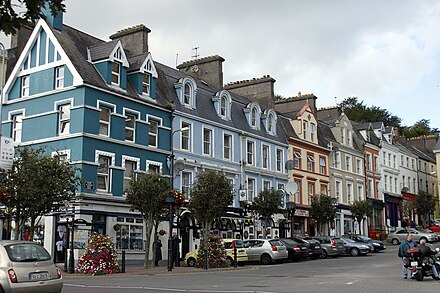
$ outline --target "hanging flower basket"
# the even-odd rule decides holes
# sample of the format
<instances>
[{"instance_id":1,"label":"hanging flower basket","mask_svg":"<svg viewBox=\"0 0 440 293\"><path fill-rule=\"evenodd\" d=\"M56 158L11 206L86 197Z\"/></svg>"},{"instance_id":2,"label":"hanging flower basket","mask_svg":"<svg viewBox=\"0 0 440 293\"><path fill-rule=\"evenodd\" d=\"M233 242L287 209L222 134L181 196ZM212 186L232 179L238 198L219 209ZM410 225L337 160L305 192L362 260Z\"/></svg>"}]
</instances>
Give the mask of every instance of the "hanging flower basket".
<instances>
[{"instance_id":1,"label":"hanging flower basket","mask_svg":"<svg viewBox=\"0 0 440 293\"><path fill-rule=\"evenodd\" d=\"M174 206L175 206L179 207L184 205L185 203L185 197L183 193L179 192L176 190L169 190L161 194L161 202L166 205L169 205L170 203Z\"/></svg>"}]
</instances>

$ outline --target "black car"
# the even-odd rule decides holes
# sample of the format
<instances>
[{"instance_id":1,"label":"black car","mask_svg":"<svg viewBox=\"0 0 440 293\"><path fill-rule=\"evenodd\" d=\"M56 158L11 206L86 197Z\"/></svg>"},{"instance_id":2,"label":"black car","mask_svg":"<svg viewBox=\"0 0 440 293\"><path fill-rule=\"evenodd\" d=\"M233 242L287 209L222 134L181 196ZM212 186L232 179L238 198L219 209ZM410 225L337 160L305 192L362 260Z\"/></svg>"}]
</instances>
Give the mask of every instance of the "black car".
<instances>
[{"instance_id":1,"label":"black car","mask_svg":"<svg viewBox=\"0 0 440 293\"><path fill-rule=\"evenodd\" d=\"M299 243L305 243L307 246L308 250L308 254L309 258L314 259L314 260L320 258L322 254L322 250L320 242L316 240L311 239L309 240L305 240L301 238L295 237L293 237L289 239L291 239Z\"/></svg>"},{"instance_id":2,"label":"black car","mask_svg":"<svg viewBox=\"0 0 440 293\"><path fill-rule=\"evenodd\" d=\"M286 246L288 253L288 258L291 260L302 260L308 257L309 254L308 249L308 244L304 242L301 243L296 241L292 239L280 238L282 239L278 239Z\"/></svg>"},{"instance_id":3,"label":"black car","mask_svg":"<svg viewBox=\"0 0 440 293\"><path fill-rule=\"evenodd\" d=\"M386 249L386 248L383 241L375 240L363 235L358 235L354 234L356 235L348 235L343 237L347 237L355 241L367 243L371 245L374 249L374 252L378 252Z\"/></svg>"}]
</instances>

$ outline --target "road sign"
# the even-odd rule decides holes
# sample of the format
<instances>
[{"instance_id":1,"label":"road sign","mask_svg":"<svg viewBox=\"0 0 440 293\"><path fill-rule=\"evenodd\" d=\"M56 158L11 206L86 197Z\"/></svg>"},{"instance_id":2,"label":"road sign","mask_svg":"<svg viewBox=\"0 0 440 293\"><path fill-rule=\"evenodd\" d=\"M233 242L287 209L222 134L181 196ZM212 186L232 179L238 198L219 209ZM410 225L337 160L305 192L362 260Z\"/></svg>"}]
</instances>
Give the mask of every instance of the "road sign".
<instances>
[{"instance_id":1,"label":"road sign","mask_svg":"<svg viewBox=\"0 0 440 293\"><path fill-rule=\"evenodd\" d=\"M8 137L2 136L1 135L0 146L1 155L0 158L0 169L11 170L14 158L15 153L14 150L14 144L12 139Z\"/></svg>"}]
</instances>

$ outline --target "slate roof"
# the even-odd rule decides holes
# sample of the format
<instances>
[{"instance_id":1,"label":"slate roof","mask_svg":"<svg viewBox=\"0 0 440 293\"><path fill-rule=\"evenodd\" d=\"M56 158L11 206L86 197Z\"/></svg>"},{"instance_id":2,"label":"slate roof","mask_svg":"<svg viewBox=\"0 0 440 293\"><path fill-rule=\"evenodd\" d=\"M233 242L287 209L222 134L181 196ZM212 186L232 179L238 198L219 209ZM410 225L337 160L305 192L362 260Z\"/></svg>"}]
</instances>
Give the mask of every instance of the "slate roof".
<instances>
[{"instance_id":1,"label":"slate roof","mask_svg":"<svg viewBox=\"0 0 440 293\"><path fill-rule=\"evenodd\" d=\"M407 148L414 154L418 156L420 158L431 162L436 163L436 159L435 154L430 152L427 150L423 149L413 146L408 146Z\"/></svg>"},{"instance_id":2,"label":"slate roof","mask_svg":"<svg viewBox=\"0 0 440 293\"><path fill-rule=\"evenodd\" d=\"M287 139L285 135L279 118L277 125L277 135L273 136L265 131L263 122L261 125L261 130L256 130L251 128L245 116L244 111L245 106L253 101L247 99L231 92L232 101L231 106L231 121L227 121L219 117L214 107L212 98L217 91L198 79L194 78L196 82L197 86L196 109L189 109L182 105L179 100L174 86L181 78L189 76L187 74L157 62L154 63L159 76L157 84L157 90L156 94L174 105L176 110L227 126L269 139L277 141L287 145Z\"/></svg>"},{"instance_id":3,"label":"slate roof","mask_svg":"<svg viewBox=\"0 0 440 293\"><path fill-rule=\"evenodd\" d=\"M358 130L361 131L361 130L365 130L369 128L371 124L370 122L366 122L368 123L354 124L353 123L353 127Z\"/></svg>"},{"instance_id":4,"label":"slate roof","mask_svg":"<svg viewBox=\"0 0 440 293\"><path fill-rule=\"evenodd\" d=\"M283 115L278 115L278 120L280 123L281 127L282 127L287 138L287 139L292 138L299 139L290 122L290 119L283 114Z\"/></svg>"},{"instance_id":5,"label":"slate roof","mask_svg":"<svg viewBox=\"0 0 440 293\"><path fill-rule=\"evenodd\" d=\"M325 122L321 121L318 120L318 134L317 132L318 137L318 141L320 146L326 148L328 148L329 143L331 142L334 144L339 144L333 134L331 130L331 129L330 125Z\"/></svg>"},{"instance_id":6,"label":"slate roof","mask_svg":"<svg viewBox=\"0 0 440 293\"><path fill-rule=\"evenodd\" d=\"M114 49L118 42L118 40L114 40L106 42L97 44L90 47L89 47L91 59L92 63L93 62L100 60L107 59Z\"/></svg>"},{"instance_id":7,"label":"slate roof","mask_svg":"<svg viewBox=\"0 0 440 293\"><path fill-rule=\"evenodd\" d=\"M140 69L148 55L148 53L144 53L139 55L130 57L128 58L129 66L128 70L126 71L129 72L137 71Z\"/></svg>"},{"instance_id":8,"label":"slate roof","mask_svg":"<svg viewBox=\"0 0 440 293\"><path fill-rule=\"evenodd\" d=\"M122 94L139 100L140 98L136 90L128 82L126 90L118 89L109 86L104 80L93 64L88 61L88 55L87 48L94 50L100 54L107 52L110 54L114 47L118 41L113 41L107 42L71 27L64 24L62 31L55 30L51 28L55 36L83 80L85 84L95 86L118 94ZM167 101L160 96L156 98L156 102L160 105L165 106ZM128 58L134 57L129 55L129 51L124 50ZM147 101L147 103L155 103L153 102ZM145 102L145 98L141 100Z\"/></svg>"},{"instance_id":9,"label":"slate roof","mask_svg":"<svg viewBox=\"0 0 440 293\"><path fill-rule=\"evenodd\" d=\"M439 138L436 143L435 147L434 148L435 151L440 151L440 138Z\"/></svg>"}]
</instances>

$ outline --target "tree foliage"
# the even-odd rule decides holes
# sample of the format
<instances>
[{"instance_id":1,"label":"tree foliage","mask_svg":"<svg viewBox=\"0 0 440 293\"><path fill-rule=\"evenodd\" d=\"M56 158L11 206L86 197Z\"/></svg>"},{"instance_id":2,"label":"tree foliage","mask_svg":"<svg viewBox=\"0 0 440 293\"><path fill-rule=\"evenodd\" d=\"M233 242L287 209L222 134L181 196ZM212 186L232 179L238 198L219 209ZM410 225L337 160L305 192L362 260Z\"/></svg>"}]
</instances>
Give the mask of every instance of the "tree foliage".
<instances>
[{"instance_id":1,"label":"tree foliage","mask_svg":"<svg viewBox=\"0 0 440 293\"><path fill-rule=\"evenodd\" d=\"M274 214L280 210L282 199L282 195L279 191L272 189L268 190L260 191L260 194L256 197L254 199L252 206L256 213L263 218L263 237L266 238L266 230L268 222L272 216Z\"/></svg>"},{"instance_id":2,"label":"tree foliage","mask_svg":"<svg viewBox=\"0 0 440 293\"><path fill-rule=\"evenodd\" d=\"M359 229L361 229L361 223L364 218L370 216L372 212L372 208L370 204L365 200L355 200L351 206L351 212L354 217L358 223L359 225Z\"/></svg>"},{"instance_id":3,"label":"tree foliage","mask_svg":"<svg viewBox=\"0 0 440 293\"><path fill-rule=\"evenodd\" d=\"M3 179L3 188L7 196L3 198L3 203L6 207L7 215L16 221L15 239L19 238L20 232L24 224L29 220L30 226L30 236L32 241L37 220L47 213L58 210L65 205L65 202L69 200L74 196L76 189L81 181L77 173L78 170L65 161L61 161L59 156L49 157L44 154L45 148L23 148L17 150L17 157L10 171L4 171L2 175Z\"/></svg>"},{"instance_id":4,"label":"tree foliage","mask_svg":"<svg viewBox=\"0 0 440 293\"><path fill-rule=\"evenodd\" d=\"M60 12L65 12L65 7L64 0L18 0L14 1L8 0L0 0L0 31L3 31L6 35L15 34L18 29L24 25L28 24L30 22L34 22L43 15L41 10L45 7L48 7L52 15L55 16Z\"/></svg>"},{"instance_id":5,"label":"tree foliage","mask_svg":"<svg viewBox=\"0 0 440 293\"><path fill-rule=\"evenodd\" d=\"M204 243L207 243L210 229L214 220L220 218L223 214L225 210L233 201L233 196L232 187L224 173L211 170L201 173L191 189L191 196L189 204L189 208L193 214L203 231L203 239ZM205 257L207 257L207 250L205 250Z\"/></svg>"},{"instance_id":6,"label":"tree foliage","mask_svg":"<svg viewBox=\"0 0 440 293\"><path fill-rule=\"evenodd\" d=\"M430 125L430 120L426 119L422 119L418 121L413 125L409 127L405 127L403 131L404 136L407 138L420 137L434 135L438 137L439 133L440 132L438 128L431 128Z\"/></svg>"},{"instance_id":7,"label":"tree foliage","mask_svg":"<svg viewBox=\"0 0 440 293\"><path fill-rule=\"evenodd\" d=\"M332 203L332 199L330 196L323 194L319 194L311 197L311 204L310 213L311 217L317 221L317 226L320 227L320 225L327 224L335 218L336 212L336 207Z\"/></svg>"},{"instance_id":8,"label":"tree foliage","mask_svg":"<svg viewBox=\"0 0 440 293\"><path fill-rule=\"evenodd\" d=\"M417 213L421 216L425 216L429 215L434 212L435 208L435 200L432 194L429 193L424 191L420 190L418 194L417 196L416 194L416 209Z\"/></svg>"},{"instance_id":9,"label":"tree foliage","mask_svg":"<svg viewBox=\"0 0 440 293\"><path fill-rule=\"evenodd\" d=\"M165 211L166 207L161 200L161 195L169 189L169 180L156 173L146 173L144 174L134 174L130 184L126 200L128 204L130 204L132 208L139 211L145 221L146 229L146 242L144 263L144 267L148 268L149 264L148 263L152 231L155 225L155 221L157 221Z\"/></svg>"},{"instance_id":10,"label":"tree foliage","mask_svg":"<svg viewBox=\"0 0 440 293\"><path fill-rule=\"evenodd\" d=\"M357 97L348 97L338 104L339 108L344 111L344 112L350 120L361 122L375 122L382 121L385 125L389 126L402 127L401 123L402 119L397 116L393 115L387 110L381 108L377 106L369 106L365 105L363 101L359 101Z\"/></svg>"}]
</instances>

